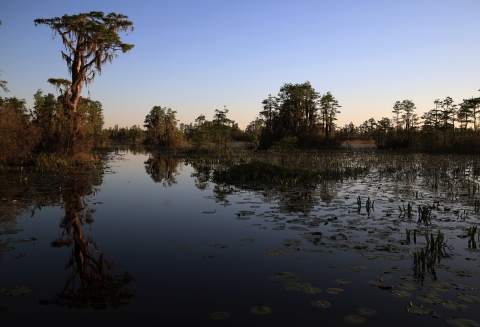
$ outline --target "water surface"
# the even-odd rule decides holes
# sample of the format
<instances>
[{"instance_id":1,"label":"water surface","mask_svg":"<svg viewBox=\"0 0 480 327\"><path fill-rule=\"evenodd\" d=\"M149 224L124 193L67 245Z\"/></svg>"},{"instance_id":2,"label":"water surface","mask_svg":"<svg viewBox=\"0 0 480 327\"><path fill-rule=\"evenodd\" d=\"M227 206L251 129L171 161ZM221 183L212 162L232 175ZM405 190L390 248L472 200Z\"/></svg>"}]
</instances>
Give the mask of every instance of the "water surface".
<instances>
[{"instance_id":1,"label":"water surface","mask_svg":"<svg viewBox=\"0 0 480 327\"><path fill-rule=\"evenodd\" d=\"M0 225L0 242L4 247L0 253L1 289L4 294L14 287L31 285L34 291L24 295L0 297L0 322L77 322L130 324L134 322L159 323L163 325L300 326L344 326L346 315L358 315L358 308L373 308L378 314L366 317L365 326L447 325L447 318L455 316L478 321L477 313L480 303L460 300L458 294L480 296L480 258L476 246L463 237L469 227L478 225L479 215L472 206L475 195L452 196L446 191L430 189L421 176L411 181L391 176L380 176L374 171L358 178L285 189L264 185L219 185L203 179L189 160L118 147L109 154L106 167L95 166L87 170L73 168L67 175L51 172L40 174L20 172L2 175ZM433 232L440 230L447 236L445 254L434 270L419 274L412 269L413 253L426 247L424 235L418 235L418 243L405 243L405 229ZM418 222L417 205L430 205L435 202L440 205L432 210L433 218L429 227ZM410 304L431 307L435 314L418 315L406 312ZM448 301L468 305L468 311L456 311L443 306ZM411 203L414 209L414 217L406 217L398 207ZM284 272L291 272L299 277L292 281L274 280ZM270 307L270 314L255 314L250 311L255 306ZM332 305L325 309L312 306L315 300L327 301ZM212 318L214 312L227 312L230 318L218 320ZM364 205L368 197L375 201L373 209L367 212ZM442 301L427 304L424 299L434 296ZM410 295L395 298L396 291L407 291ZM342 288L335 294L328 293L327 288ZM446 291L439 291L435 285L445 285ZM357 200L359 196L362 204L358 210ZM367 281L377 282L383 289ZM350 282L342 285L340 278Z\"/></svg>"}]
</instances>

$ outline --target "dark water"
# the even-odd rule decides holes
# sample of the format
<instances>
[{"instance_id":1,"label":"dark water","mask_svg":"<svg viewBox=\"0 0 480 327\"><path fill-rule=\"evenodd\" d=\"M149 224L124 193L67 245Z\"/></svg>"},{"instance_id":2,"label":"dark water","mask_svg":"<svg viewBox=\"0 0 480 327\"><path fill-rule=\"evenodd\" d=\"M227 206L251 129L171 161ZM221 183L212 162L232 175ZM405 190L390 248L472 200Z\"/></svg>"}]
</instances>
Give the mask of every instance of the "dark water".
<instances>
[{"instance_id":1,"label":"dark water","mask_svg":"<svg viewBox=\"0 0 480 327\"><path fill-rule=\"evenodd\" d=\"M118 148L108 156L106 168L92 167L88 170L73 169L66 175L59 173L2 174L0 224L0 241L4 246L0 252L1 322L6 325L39 322L102 325L114 322L118 325L148 324L166 326L347 326L344 316L357 314L359 308L375 309L379 314L367 317L364 326L448 326L447 317L459 317L479 321L480 303L462 301L456 294L480 295L480 258L478 250L461 237L467 228L478 224L480 215L467 205L472 199L453 199L423 187L420 180L410 183L381 179L374 174L357 179L325 183L317 186L282 190L262 185L218 185L204 181L189 161L160 156L146 163L150 154ZM445 254L435 271L419 276L411 269L413 252L426 246L424 235L418 237L418 244L400 244L405 237L405 228L436 232L440 229L447 236ZM402 217L397 205L430 203L439 198L443 207L433 211L435 218L433 225L427 228L413 220ZM321 289L321 293L311 294L301 290L287 290L287 283L269 280L279 272L292 272L301 277L300 282ZM410 302L432 308L440 318L406 312ZM421 302L417 297L426 298L442 281L448 288L438 292L434 295L442 301L435 304ZM7 296L14 286L31 286L35 291L24 295ZM467 311L452 310L442 304L447 301L460 302L470 307ZM404 297L393 297L394 291L405 289L401 284L417 287ZM259 306L272 308L270 314L253 314L251 308ZM375 200L374 210L367 214L364 205L368 196ZM326 300L332 305L325 309L312 306L311 301ZM227 312L231 317L221 320L211 319L213 312ZM393 289L385 290L366 282L381 280ZM322 232L318 243L307 237L311 232ZM462 209L470 211L466 219L456 219ZM327 294L327 288L342 288L338 294ZM357 196L364 202L361 211L357 211ZM347 279L350 284L338 285L337 279ZM420 189L420 199L413 195Z\"/></svg>"}]
</instances>

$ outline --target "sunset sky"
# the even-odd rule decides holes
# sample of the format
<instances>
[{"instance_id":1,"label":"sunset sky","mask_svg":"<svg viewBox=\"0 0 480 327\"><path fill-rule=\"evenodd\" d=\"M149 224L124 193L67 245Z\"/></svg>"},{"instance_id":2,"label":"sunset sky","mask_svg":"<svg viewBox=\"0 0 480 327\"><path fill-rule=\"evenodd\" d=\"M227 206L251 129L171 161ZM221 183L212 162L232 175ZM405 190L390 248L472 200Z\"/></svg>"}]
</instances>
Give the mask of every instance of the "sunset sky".
<instances>
[{"instance_id":1,"label":"sunset sky","mask_svg":"<svg viewBox=\"0 0 480 327\"><path fill-rule=\"evenodd\" d=\"M283 83L302 83L308 80L321 95L330 91L342 106L337 125L342 126L351 122L357 125L370 118L391 117L394 101L408 99L415 102L419 116L434 107L433 100L451 96L457 104L467 97L480 97L480 0L387 1L383 0L322 1L242 0L110 1L0 0L0 79L8 82L9 93L0 92L0 96L25 98L30 109L33 105L33 94L40 88L46 93L56 93L47 82L47 78L69 78L66 65L61 58L62 43L59 37L52 40L51 30L45 26L34 27L34 19L97 11L122 13L133 21L135 30L127 36L121 33L122 41L136 45L129 53L119 55L89 87L91 99L102 102L107 129L117 124L121 127L141 125L151 108L156 105L173 108L180 122L188 124L201 114L212 120L215 109L229 108L228 116L243 128L263 110L261 103L269 94L276 95ZM86 88L82 96L89 96Z\"/></svg>"}]
</instances>

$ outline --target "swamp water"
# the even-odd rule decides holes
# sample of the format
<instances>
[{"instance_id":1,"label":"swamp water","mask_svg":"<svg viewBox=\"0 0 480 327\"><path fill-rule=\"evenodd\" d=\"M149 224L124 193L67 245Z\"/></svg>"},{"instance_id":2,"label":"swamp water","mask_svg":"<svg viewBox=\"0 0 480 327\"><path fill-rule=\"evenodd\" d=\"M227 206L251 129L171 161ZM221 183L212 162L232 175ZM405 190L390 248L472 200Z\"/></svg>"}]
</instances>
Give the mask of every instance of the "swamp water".
<instances>
[{"instance_id":1,"label":"swamp water","mask_svg":"<svg viewBox=\"0 0 480 327\"><path fill-rule=\"evenodd\" d=\"M59 172L30 173L20 172L0 174L1 207L0 216L0 321L7 323L32 322L87 322L94 325L106 322L129 325L136 323L154 323L164 326L289 326L342 326L359 323L365 326L480 326L480 256L477 248L479 215L477 157L449 157L420 155L400 156L371 153L341 153L336 160L341 162L356 156L369 164L369 172L353 178L292 187L275 187L257 183L230 185L212 183L207 175L211 168L189 159L151 155L121 147L108 154L105 167L92 167L88 170L72 169L66 176Z\"/></svg>"}]
</instances>

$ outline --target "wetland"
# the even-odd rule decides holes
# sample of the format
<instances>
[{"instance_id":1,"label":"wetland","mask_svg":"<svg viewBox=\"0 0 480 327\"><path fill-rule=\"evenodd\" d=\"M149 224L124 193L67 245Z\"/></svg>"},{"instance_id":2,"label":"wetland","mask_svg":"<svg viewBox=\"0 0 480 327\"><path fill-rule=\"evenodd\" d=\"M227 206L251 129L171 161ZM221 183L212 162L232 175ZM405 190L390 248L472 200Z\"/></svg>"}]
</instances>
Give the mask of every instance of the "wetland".
<instances>
[{"instance_id":1,"label":"wetland","mask_svg":"<svg viewBox=\"0 0 480 327\"><path fill-rule=\"evenodd\" d=\"M91 165L49 170L17 168L1 172L0 249L0 320L8 322L76 322L159 323L166 325L285 326L291 324L306 326L346 326L350 324L369 326L431 326L480 326L477 312L480 307L480 258L478 225L480 220L480 157L471 155L435 155L368 150L275 152L238 151L227 156L191 155L149 151L139 146L117 146L104 153L102 161Z\"/></svg>"}]
</instances>

